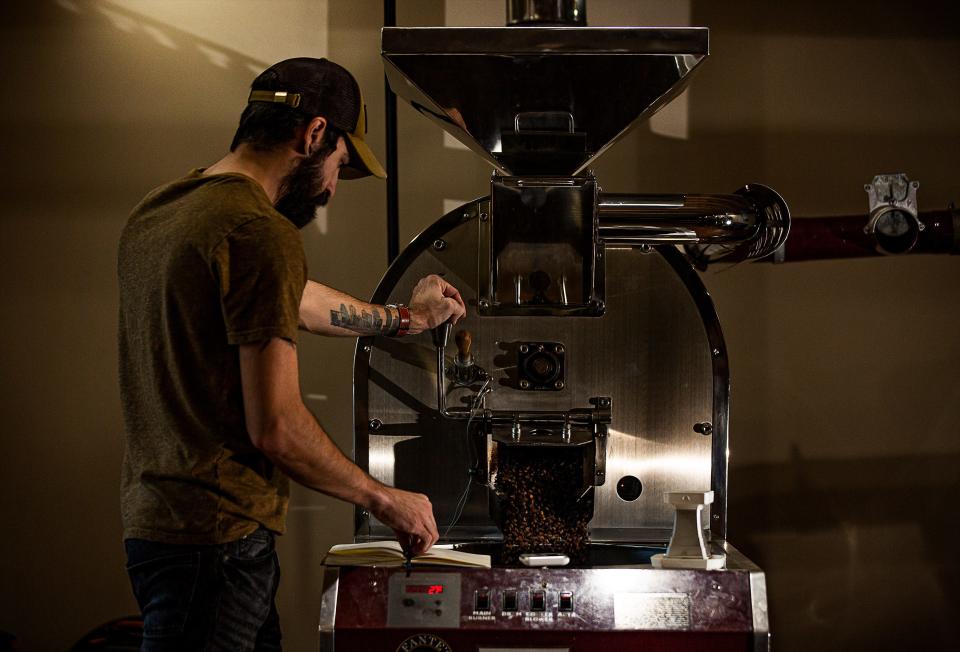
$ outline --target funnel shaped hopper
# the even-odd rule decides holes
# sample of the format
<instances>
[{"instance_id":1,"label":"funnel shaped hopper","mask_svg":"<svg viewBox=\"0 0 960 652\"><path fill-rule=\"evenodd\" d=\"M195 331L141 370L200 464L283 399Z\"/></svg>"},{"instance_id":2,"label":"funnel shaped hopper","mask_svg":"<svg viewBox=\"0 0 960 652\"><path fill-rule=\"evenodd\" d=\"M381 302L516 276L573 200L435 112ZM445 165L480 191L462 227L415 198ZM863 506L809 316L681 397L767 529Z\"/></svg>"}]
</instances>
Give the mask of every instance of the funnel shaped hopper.
<instances>
[{"instance_id":1,"label":"funnel shaped hopper","mask_svg":"<svg viewBox=\"0 0 960 652\"><path fill-rule=\"evenodd\" d=\"M708 52L707 28L633 28L513 27L509 28L384 28L382 36L382 53L389 82L395 93L507 175L575 175L586 169L604 150L682 91Z\"/></svg>"}]
</instances>

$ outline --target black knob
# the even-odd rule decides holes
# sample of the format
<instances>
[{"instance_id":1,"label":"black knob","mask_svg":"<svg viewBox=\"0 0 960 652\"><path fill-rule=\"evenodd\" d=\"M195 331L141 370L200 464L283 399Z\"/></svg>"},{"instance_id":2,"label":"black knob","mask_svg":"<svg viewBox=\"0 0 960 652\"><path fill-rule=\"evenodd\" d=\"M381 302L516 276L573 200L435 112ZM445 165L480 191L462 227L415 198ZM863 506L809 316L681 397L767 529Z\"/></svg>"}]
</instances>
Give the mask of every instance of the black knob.
<instances>
[{"instance_id":1,"label":"black knob","mask_svg":"<svg viewBox=\"0 0 960 652\"><path fill-rule=\"evenodd\" d=\"M708 422L702 422L694 425L693 430L698 433L707 436L711 435L713 431L712 423Z\"/></svg>"}]
</instances>

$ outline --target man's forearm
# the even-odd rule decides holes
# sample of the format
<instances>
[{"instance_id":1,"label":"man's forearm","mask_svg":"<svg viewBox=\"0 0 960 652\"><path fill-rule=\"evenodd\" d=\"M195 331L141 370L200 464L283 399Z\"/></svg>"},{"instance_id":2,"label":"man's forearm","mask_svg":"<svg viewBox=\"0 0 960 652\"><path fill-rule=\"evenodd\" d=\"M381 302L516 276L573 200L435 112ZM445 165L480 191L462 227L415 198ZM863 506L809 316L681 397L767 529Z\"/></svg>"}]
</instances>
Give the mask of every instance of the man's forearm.
<instances>
[{"instance_id":1,"label":"man's forearm","mask_svg":"<svg viewBox=\"0 0 960 652\"><path fill-rule=\"evenodd\" d=\"M272 338L268 341L241 345L239 351L245 420L251 443L295 481L310 488L368 509L374 517L397 532L402 537L401 544L421 553L438 540L438 535L430 501L425 495L389 487L376 480L348 459L329 438L301 401L299 387L299 372L295 344L282 338Z\"/></svg>"},{"instance_id":2,"label":"man's forearm","mask_svg":"<svg viewBox=\"0 0 960 652\"><path fill-rule=\"evenodd\" d=\"M329 287L309 280L305 287L299 310L300 320L300 328L316 334L340 336L376 335L389 335L395 333L399 326L400 315L398 309L371 304Z\"/></svg>"},{"instance_id":3,"label":"man's forearm","mask_svg":"<svg viewBox=\"0 0 960 652\"><path fill-rule=\"evenodd\" d=\"M384 498L383 485L367 474L344 455L305 407L301 406L283 420L282 424L277 427L283 430L274 435L271 443L267 443L261 450L292 479L298 483L323 493L361 506L368 509L376 509L379 501Z\"/></svg>"}]
</instances>

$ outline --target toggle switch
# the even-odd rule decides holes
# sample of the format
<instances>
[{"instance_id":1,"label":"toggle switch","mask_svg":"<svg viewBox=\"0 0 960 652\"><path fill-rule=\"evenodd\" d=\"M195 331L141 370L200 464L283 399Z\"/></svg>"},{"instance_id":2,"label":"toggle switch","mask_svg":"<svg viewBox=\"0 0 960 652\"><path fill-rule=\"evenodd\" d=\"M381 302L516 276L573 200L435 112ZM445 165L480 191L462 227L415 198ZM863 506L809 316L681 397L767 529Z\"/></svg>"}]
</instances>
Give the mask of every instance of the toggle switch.
<instances>
[{"instance_id":1,"label":"toggle switch","mask_svg":"<svg viewBox=\"0 0 960 652\"><path fill-rule=\"evenodd\" d=\"M490 612L490 597L487 590L480 590L476 592L475 599L475 612Z\"/></svg>"},{"instance_id":2,"label":"toggle switch","mask_svg":"<svg viewBox=\"0 0 960 652\"><path fill-rule=\"evenodd\" d=\"M530 597L531 601L530 606L531 611L546 611L546 595L544 590L536 590L531 592Z\"/></svg>"},{"instance_id":3,"label":"toggle switch","mask_svg":"<svg viewBox=\"0 0 960 652\"><path fill-rule=\"evenodd\" d=\"M573 596L571 591L561 591L559 594L559 602L558 607L559 611L563 611L568 612L573 611Z\"/></svg>"},{"instance_id":4,"label":"toggle switch","mask_svg":"<svg viewBox=\"0 0 960 652\"><path fill-rule=\"evenodd\" d=\"M517 594L515 590L507 590L503 592L503 611L518 611Z\"/></svg>"}]
</instances>

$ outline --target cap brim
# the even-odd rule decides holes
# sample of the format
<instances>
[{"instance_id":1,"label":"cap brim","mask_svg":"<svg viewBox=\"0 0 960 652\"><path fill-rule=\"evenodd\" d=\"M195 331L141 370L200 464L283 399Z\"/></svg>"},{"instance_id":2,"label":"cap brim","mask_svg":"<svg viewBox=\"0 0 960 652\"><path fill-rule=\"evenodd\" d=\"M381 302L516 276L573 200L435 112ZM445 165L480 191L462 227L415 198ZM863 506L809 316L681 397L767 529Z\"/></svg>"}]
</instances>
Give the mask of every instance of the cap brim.
<instances>
[{"instance_id":1,"label":"cap brim","mask_svg":"<svg viewBox=\"0 0 960 652\"><path fill-rule=\"evenodd\" d=\"M349 153L349 163L341 169L339 177L346 180L366 177L371 175L380 178L386 178L386 172L364 140L347 132L345 140Z\"/></svg>"}]
</instances>

